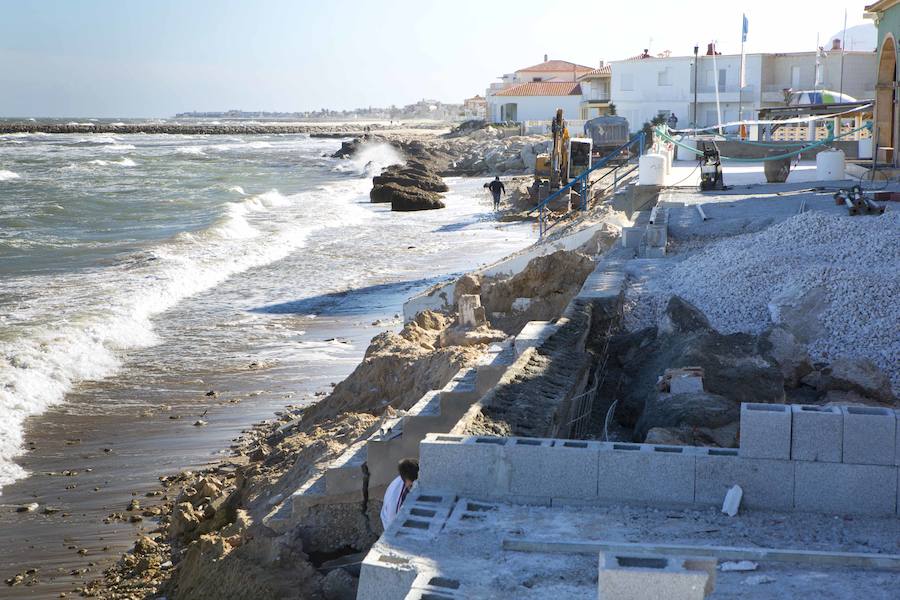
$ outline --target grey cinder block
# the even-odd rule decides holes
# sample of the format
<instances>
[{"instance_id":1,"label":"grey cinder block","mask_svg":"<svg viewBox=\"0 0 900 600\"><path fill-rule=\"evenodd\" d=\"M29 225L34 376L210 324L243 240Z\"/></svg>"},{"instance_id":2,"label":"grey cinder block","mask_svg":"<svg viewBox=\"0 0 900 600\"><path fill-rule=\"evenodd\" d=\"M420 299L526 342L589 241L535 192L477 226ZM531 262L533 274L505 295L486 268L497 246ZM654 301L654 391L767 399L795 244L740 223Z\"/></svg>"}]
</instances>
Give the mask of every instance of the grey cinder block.
<instances>
[{"instance_id":1,"label":"grey cinder block","mask_svg":"<svg viewBox=\"0 0 900 600\"><path fill-rule=\"evenodd\" d=\"M739 456L750 458L761 458L785 460L790 460L791 442L791 427L792 413L789 405L756 403L742 403L741 407Z\"/></svg>"},{"instance_id":2,"label":"grey cinder block","mask_svg":"<svg viewBox=\"0 0 900 600\"><path fill-rule=\"evenodd\" d=\"M598 455L598 499L605 501L644 504L692 504L694 497L695 455L688 447L633 444L603 443Z\"/></svg>"},{"instance_id":3,"label":"grey cinder block","mask_svg":"<svg viewBox=\"0 0 900 600\"><path fill-rule=\"evenodd\" d=\"M406 558L393 555L384 548L376 545L366 556L361 565L359 584L357 595L357 600L403 600L417 577L416 567Z\"/></svg>"},{"instance_id":4,"label":"grey cinder block","mask_svg":"<svg viewBox=\"0 0 900 600\"><path fill-rule=\"evenodd\" d=\"M703 448L698 450L696 461L695 501L699 504L721 506L728 490L734 485L739 485L743 490L742 506L767 510L792 510L794 500L794 462L769 459L749 459L738 456L737 450L729 449Z\"/></svg>"},{"instance_id":5,"label":"grey cinder block","mask_svg":"<svg viewBox=\"0 0 900 600\"><path fill-rule=\"evenodd\" d=\"M886 408L866 406L845 406L841 408L843 415L843 463L852 464L894 465L896 460L896 415L894 411Z\"/></svg>"},{"instance_id":6,"label":"grey cinder block","mask_svg":"<svg viewBox=\"0 0 900 600\"><path fill-rule=\"evenodd\" d=\"M507 442L507 438L487 437L472 437L430 434L420 444L420 462L419 485L424 494L441 492L468 496L474 498L497 498L507 494L509 486L509 473L506 463L503 459L503 447Z\"/></svg>"},{"instance_id":7,"label":"grey cinder block","mask_svg":"<svg viewBox=\"0 0 900 600\"><path fill-rule=\"evenodd\" d=\"M598 600L657 600L663 598L674 600L702 600L713 586L710 580L709 567L707 563L712 562L714 568L715 561L695 561L666 556L643 555L639 556L628 556L602 552L599 557Z\"/></svg>"},{"instance_id":8,"label":"grey cinder block","mask_svg":"<svg viewBox=\"0 0 900 600\"><path fill-rule=\"evenodd\" d=\"M842 462L843 433L843 416L840 408L834 406L792 405L792 435L791 458L795 460L830 462Z\"/></svg>"},{"instance_id":9,"label":"grey cinder block","mask_svg":"<svg viewBox=\"0 0 900 600\"><path fill-rule=\"evenodd\" d=\"M509 493L520 496L533 496L555 498L578 498L587 499L596 498L598 483L598 455L601 446L599 443L574 440L546 440L523 438L512 438L504 448L510 471Z\"/></svg>"},{"instance_id":10,"label":"grey cinder block","mask_svg":"<svg viewBox=\"0 0 900 600\"><path fill-rule=\"evenodd\" d=\"M896 468L891 466L795 461L795 508L799 510L840 514L894 515L896 510L898 486Z\"/></svg>"}]
</instances>

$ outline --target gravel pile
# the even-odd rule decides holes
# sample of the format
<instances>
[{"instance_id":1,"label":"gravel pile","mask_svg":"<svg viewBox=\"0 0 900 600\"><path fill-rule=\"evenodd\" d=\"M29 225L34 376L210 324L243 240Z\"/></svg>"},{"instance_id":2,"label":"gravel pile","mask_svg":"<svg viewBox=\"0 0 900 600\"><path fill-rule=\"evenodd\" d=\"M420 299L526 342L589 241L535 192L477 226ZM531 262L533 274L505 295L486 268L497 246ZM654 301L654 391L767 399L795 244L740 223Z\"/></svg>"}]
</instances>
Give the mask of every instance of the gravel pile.
<instances>
[{"instance_id":1,"label":"gravel pile","mask_svg":"<svg viewBox=\"0 0 900 600\"><path fill-rule=\"evenodd\" d=\"M810 342L809 350L814 360L830 361L838 357L868 357L890 376L895 392L900 390L900 217L900 211L892 210L881 216L856 217L840 216L814 211L798 215L762 231L717 241L681 262L659 279L629 289L626 295L626 326L632 330L655 324L670 295L680 295L703 310L713 325L721 331L759 333L779 318L778 305L819 289L822 295L820 315L821 333Z\"/></svg>"}]
</instances>

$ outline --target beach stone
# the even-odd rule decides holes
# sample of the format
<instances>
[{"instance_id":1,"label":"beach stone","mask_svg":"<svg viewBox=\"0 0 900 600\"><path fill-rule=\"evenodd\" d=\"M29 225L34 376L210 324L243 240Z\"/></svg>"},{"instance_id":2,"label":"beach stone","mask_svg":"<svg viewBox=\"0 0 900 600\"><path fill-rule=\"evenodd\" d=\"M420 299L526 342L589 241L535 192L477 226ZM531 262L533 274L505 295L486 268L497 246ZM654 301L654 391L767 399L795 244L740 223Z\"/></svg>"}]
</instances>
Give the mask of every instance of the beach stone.
<instances>
[{"instance_id":1,"label":"beach stone","mask_svg":"<svg viewBox=\"0 0 900 600\"><path fill-rule=\"evenodd\" d=\"M786 385L792 388L798 387L805 376L813 372L812 362L805 346L799 343L791 332L782 327L773 327L763 332L760 337L758 346L761 354L778 364L784 377Z\"/></svg>"},{"instance_id":2,"label":"beach stone","mask_svg":"<svg viewBox=\"0 0 900 600\"><path fill-rule=\"evenodd\" d=\"M343 569L334 569L327 574L324 579L322 585L323 594L326 600L354 600L356 597L357 580Z\"/></svg>"},{"instance_id":3,"label":"beach stone","mask_svg":"<svg viewBox=\"0 0 900 600\"><path fill-rule=\"evenodd\" d=\"M875 399L885 403L894 403L896 399L893 394L890 379L872 361L865 359L838 358L832 362L825 375L824 387L828 390L855 392L863 396Z\"/></svg>"},{"instance_id":4,"label":"beach stone","mask_svg":"<svg viewBox=\"0 0 900 600\"><path fill-rule=\"evenodd\" d=\"M740 420L740 404L734 401L719 395L705 392L694 392L679 394L666 394L662 393L648 399L635 428L634 436L636 441L644 441L652 428L676 428L686 425L692 427L701 427L716 429Z\"/></svg>"}]
</instances>

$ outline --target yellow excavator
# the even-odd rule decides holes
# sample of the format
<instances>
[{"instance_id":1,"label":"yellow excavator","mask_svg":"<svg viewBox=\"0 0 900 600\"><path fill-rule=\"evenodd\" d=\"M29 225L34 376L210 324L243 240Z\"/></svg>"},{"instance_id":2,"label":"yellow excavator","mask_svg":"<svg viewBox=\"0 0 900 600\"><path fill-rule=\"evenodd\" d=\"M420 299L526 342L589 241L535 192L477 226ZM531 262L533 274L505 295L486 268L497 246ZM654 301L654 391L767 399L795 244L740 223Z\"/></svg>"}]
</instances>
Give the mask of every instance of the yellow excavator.
<instances>
[{"instance_id":1,"label":"yellow excavator","mask_svg":"<svg viewBox=\"0 0 900 600\"><path fill-rule=\"evenodd\" d=\"M566 122L563 117L563 109L558 109L551 125L552 143L551 152L536 155L535 174L532 195L534 200L539 203L567 184L572 177L576 177L591 167L591 139L571 138ZM566 204L568 204L568 194L564 194Z\"/></svg>"}]
</instances>

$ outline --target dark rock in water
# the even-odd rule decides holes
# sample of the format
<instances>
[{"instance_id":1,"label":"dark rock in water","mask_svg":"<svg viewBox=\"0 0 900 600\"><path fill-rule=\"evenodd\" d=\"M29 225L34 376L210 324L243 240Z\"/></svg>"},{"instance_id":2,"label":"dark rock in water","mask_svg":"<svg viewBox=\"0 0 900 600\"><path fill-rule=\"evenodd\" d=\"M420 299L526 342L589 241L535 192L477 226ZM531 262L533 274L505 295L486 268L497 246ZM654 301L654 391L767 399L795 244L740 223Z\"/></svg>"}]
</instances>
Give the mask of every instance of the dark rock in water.
<instances>
[{"instance_id":1,"label":"dark rock in water","mask_svg":"<svg viewBox=\"0 0 900 600\"><path fill-rule=\"evenodd\" d=\"M643 413L645 404L658 396L657 381L667 368L700 367L704 370L704 392L721 396L733 402L785 402L784 377L780 367L775 361L759 354L757 337L745 333L724 335L711 328L704 315L688 303L673 297L657 329L651 328L623 336L617 336L610 341L611 366L619 372L610 376L622 378L620 403L616 411L616 420L628 427L634 427Z\"/></svg>"},{"instance_id":2,"label":"dark rock in water","mask_svg":"<svg viewBox=\"0 0 900 600\"><path fill-rule=\"evenodd\" d=\"M356 153L361 143L360 139L355 139L348 142L342 142L341 148L332 155L332 158L348 158Z\"/></svg>"},{"instance_id":3,"label":"dark rock in water","mask_svg":"<svg viewBox=\"0 0 900 600\"><path fill-rule=\"evenodd\" d=\"M413 187L432 192L446 192L450 190L442 178L419 163L412 165L393 165L386 168L381 174L373 178L373 185L377 186L392 183L406 187Z\"/></svg>"},{"instance_id":4,"label":"dark rock in water","mask_svg":"<svg viewBox=\"0 0 900 600\"><path fill-rule=\"evenodd\" d=\"M373 189L371 194L376 194L376 189L382 197L389 197L393 211L405 212L410 211L429 210L445 208L445 204L442 202L439 194L412 187L404 187L393 184L387 184Z\"/></svg>"},{"instance_id":5,"label":"dark rock in water","mask_svg":"<svg viewBox=\"0 0 900 600\"><path fill-rule=\"evenodd\" d=\"M716 394L704 392L677 394L660 394L648 397L645 403L643 411L636 425L634 435L636 441L643 441L651 428L677 428L683 425L715 429L739 420L740 416L740 403Z\"/></svg>"}]
</instances>

